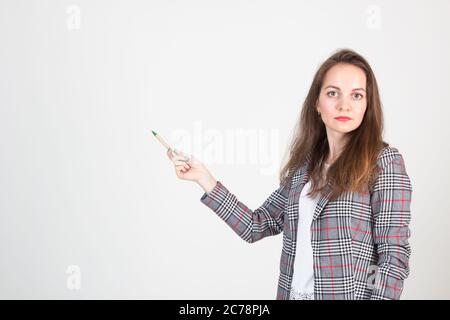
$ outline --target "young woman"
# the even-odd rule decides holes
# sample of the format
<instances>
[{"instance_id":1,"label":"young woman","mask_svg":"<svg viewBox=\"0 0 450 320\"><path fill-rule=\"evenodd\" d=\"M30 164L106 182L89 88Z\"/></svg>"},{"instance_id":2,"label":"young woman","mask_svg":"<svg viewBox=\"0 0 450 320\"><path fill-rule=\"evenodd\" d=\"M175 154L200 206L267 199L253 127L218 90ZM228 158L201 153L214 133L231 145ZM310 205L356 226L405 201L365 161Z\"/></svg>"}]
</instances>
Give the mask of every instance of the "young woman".
<instances>
[{"instance_id":1,"label":"young woman","mask_svg":"<svg viewBox=\"0 0 450 320\"><path fill-rule=\"evenodd\" d=\"M302 109L300 118L289 152L289 159L280 172L280 185L258 209L252 211L235 197L221 182L216 180L206 167L193 157L187 162L181 160L186 154L180 152L175 157L169 148L167 155L173 162L179 179L196 181L206 191L200 199L232 228L243 240L252 243L269 236L283 232L283 245L280 263L277 299L399 299L403 289L404 280L409 276L409 260L411 249L408 240L410 236L410 206L412 189L402 156L397 149L384 142L382 137L383 121L380 97L376 80L371 68L365 59L354 51L345 49L337 51L322 64L316 73Z\"/></svg>"}]
</instances>

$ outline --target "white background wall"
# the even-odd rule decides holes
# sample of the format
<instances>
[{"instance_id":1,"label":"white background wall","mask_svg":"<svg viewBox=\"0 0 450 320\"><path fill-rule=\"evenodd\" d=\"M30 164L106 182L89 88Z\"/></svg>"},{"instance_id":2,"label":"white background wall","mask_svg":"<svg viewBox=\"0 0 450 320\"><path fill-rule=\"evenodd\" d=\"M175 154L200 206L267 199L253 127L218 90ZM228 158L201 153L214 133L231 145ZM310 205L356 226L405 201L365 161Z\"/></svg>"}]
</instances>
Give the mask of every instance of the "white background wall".
<instances>
[{"instance_id":1,"label":"white background wall","mask_svg":"<svg viewBox=\"0 0 450 320\"><path fill-rule=\"evenodd\" d=\"M411 274L405 283L403 299L450 299L448 282L450 209L448 200L450 155L448 147L450 110L449 63L450 2L445 0L425 1L194 1L0 0L0 299L107 299L111 298L176 299L275 299L283 235L267 238L253 244L246 243L199 200L204 192L198 185L177 179L170 161L149 130L155 130L175 146L202 159L216 177L253 210L257 208L278 185L278 172L304 99L317 67L338 48L353 48L370 62L379 82L385 114L385 140L402 152L413 185ZM243 133L253 138L233 138Z\"/></svg>"}]
</instances>

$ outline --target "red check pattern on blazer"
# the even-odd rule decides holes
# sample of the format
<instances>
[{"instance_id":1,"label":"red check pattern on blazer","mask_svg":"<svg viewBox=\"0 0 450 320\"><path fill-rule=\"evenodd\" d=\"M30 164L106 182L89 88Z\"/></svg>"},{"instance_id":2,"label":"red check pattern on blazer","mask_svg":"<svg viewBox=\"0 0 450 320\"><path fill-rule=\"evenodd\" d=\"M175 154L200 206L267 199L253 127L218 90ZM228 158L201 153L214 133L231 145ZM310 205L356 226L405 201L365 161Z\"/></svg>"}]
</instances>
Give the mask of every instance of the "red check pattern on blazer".
<instances>
[{"instance_id":1,"label":"red check pattern on blazer","mask_svg":"<svg viewBox=\"0 0 450 320\"><path fill-rule=\"evenodd\" d=\"M403 157L396 148L387 145L380 153L377 163L381 171L372 188L367 193L346 192L334 201L329 201L331 188L322 196L316 206L311 227L311 242L313 251L314 293L314 300L332 299L381 299L386 300L399 299L403 289L404 280L409 276L409 261L411 250L408 240L410 236L410 209L412 186L406 171ZM241 202L219 181L209 193L204 193L200 200L232 228L237 235L247 242L252 243L283 232L283 243L280 262L280 272L276 299L287 300L290 292L296 248L298 220L302 218L298 203L300 194L309 177L308 168L309 156L304 164L297 170L289 186L281 186L271 194L259 208L251 210Z\"/></svg>"}]
</instances>

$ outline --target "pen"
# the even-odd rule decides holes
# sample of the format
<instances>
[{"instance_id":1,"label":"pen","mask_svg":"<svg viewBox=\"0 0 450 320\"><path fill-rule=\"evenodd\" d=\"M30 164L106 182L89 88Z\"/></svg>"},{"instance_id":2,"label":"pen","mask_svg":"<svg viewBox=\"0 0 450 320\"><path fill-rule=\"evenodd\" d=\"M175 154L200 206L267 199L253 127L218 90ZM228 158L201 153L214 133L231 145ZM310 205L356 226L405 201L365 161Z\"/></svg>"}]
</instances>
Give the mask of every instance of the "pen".
<instances>
[{"instance_id":1,"label":"pen","mask_svg":"<svg viewBox=\"0 0 450 320\"><path fill-rule=\"evenodd\" d=\"M171 148L167 142L158 134L154 131L152 129L152 132L156 139L167 149L172 151L177 155L179 155L177 151L176 150ZM185 161L186 163L190 159L185 157L185 159L180 159L180 161Z\"/></svg>"}]
</instances>

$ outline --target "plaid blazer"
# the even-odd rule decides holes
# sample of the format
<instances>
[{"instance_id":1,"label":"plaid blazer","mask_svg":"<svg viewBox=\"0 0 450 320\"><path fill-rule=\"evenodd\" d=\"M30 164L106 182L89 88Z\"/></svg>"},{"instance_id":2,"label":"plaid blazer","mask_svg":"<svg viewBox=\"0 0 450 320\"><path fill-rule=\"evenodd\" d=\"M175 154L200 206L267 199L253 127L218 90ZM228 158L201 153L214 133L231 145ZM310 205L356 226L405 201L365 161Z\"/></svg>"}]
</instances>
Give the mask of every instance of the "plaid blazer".
<instances>
[{"instance_id":1,"label":"plaid blazer","mask_svg":"<svg viewBox=\"0 0 450 320\"><path fill-rule=\"evenodd\" d=\"M329 201L330 189L322 195L316 206L311 227L311 242L313 251L314 299L361 299L382 300L399 299L403 289L404 280L409 276L409 260L411 249L408 240L410 236L410 206L412 189L410 180L406 172L403 157L396 148L386 146L380 153L376 163L382 171L368 193L344 193L334 201ZM247 242L252 243L283 232L283 243L280 262L280 271L276 299L288 300L293 276L296 247L298 219L303 217L298 208L299 195L309 178L308 168L309 157L295 173L289 186L281 186L269 196L261 206L253 211L240 201L219 181L209 193L204 193L200 200L230 226L238 236Z\"/></svg>"}]
</instances>

